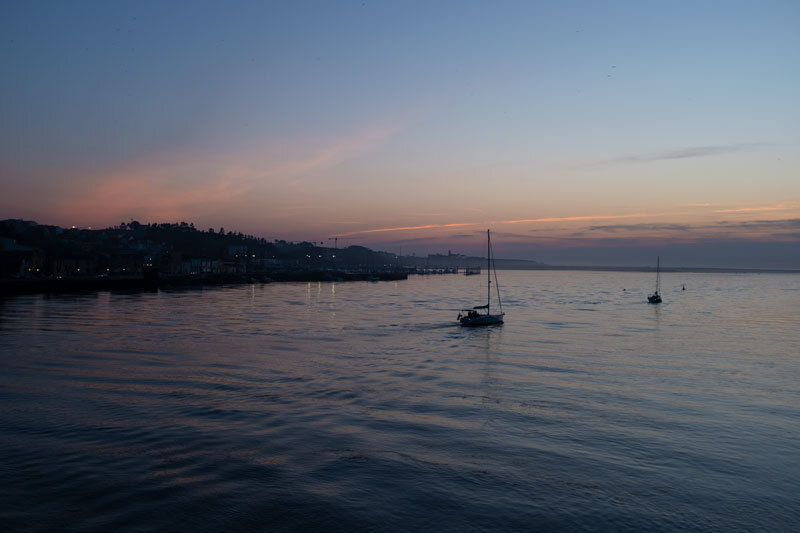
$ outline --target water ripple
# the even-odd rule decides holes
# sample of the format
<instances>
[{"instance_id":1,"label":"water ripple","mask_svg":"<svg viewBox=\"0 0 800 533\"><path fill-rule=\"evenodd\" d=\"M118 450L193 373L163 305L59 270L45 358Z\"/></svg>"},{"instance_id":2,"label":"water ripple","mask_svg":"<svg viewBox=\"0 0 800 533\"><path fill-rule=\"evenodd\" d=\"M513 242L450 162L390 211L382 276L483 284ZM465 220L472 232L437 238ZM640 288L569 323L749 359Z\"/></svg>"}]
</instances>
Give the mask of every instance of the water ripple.
<instances>
[{"instance_id":1,"label":"water ripple","mask_svg":"<svg viewBox=\"0 0 800 533\"><path fill-rule=\"evenodd\" d=\"M721 531L792 530L800 520L796 501L800 434L800 323L795 312L798 277L776 275L742 276L683 274L665 275L664 306L645 305L651 276L637 273L501 272L508 321L501 327L471 330L457 327L454 315L481 293L471 276L414 277L399 283L289 283L192 291L52 297L28 296L0 299L0 521L6 530L276 529L433 530L654 530Z\"/></svg>"}]
</instances>

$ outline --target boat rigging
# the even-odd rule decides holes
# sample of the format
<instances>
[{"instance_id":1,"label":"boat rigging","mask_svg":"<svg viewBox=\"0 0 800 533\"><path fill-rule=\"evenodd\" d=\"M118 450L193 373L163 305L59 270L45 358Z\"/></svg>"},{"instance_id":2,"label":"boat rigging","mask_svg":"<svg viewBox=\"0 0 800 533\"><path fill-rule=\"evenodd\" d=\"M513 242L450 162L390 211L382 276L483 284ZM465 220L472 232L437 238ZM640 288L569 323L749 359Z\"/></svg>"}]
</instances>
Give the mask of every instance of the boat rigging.
<instances>
[{"instance_id":1,"label":"boat rigging","mask_svg":"<svg viewBox=\"0 0 800 533\"><path fill-rule=\"evenodd\" d=\"M653 304L657 304L662 303L662 299L660 293L660 255L657 258L656 282L655 291L652 295L648 296L648 303Z\"/></svg>"},{"instance_id":2,"label":"boat rigging","mask_svg":"<svg viewBox=\"0 0 800 533\"><path fill-rule=\"evenodd\" d=\"M487 229L487 301L485 305L481 305L475 306L470 309L463 309L459 314L457 319L460 325L469 327L499 324L503 323L504 314L500 297L499 286L497 279L496 267L491 247L490 230ZM497 296L497 303L500 313L491 314L491 292L492 276L493 272Z\"/></svg>"}]
</instances>

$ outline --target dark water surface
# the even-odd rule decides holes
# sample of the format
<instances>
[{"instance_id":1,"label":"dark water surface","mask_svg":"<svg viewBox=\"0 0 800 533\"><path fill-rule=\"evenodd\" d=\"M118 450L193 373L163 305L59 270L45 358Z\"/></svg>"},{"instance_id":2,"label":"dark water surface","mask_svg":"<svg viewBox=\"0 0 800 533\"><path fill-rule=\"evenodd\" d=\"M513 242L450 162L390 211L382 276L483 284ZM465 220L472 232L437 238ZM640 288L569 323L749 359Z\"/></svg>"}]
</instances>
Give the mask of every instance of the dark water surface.
<instances>
[{"instance_id":1,"label":"dark water surface","mask_svg":"<svg viewBox=\"0 0 800 533\"><path fill-rule=\"evenodd\" d=\"M87 529L183 530L318 529L393 530L606 530L799 531L800 515L800 275L664 274L664 305L645 304L653 275L628 273L499 272L508 322L499 327L469 329L454 326L457 310L484 297L483 278L459 276L410 277L409 281L256 285L177 292L0 298L0 523L4 530Z\"/></svg>"}]
</instances>

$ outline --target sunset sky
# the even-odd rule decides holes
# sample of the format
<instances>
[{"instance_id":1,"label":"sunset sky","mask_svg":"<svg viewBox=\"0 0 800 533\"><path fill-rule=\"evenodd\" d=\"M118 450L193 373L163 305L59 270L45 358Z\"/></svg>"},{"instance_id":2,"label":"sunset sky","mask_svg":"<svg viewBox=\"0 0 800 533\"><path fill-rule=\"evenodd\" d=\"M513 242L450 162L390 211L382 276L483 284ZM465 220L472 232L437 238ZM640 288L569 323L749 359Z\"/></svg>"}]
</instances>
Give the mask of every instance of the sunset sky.
<instances>
[{"instance_id":1,"label":"sunset sky","mask_svg":"<svg viewBox=\"0 0 800 533\"><path fill-rule=\"evenodd\" d=\"M406 254L436 252L481 253L485 228L496 232L497 255L564 264L649 265L659 253L667 266L800 267L800 2L467 2L355 1L245 2L111 1L49 2L4 0L0 12L0 218L25 218L48 224L102 227L134 219L144 223L187 220L202 228L224 228L271 238L357 244Z\"/></svg>"}]
</instances>

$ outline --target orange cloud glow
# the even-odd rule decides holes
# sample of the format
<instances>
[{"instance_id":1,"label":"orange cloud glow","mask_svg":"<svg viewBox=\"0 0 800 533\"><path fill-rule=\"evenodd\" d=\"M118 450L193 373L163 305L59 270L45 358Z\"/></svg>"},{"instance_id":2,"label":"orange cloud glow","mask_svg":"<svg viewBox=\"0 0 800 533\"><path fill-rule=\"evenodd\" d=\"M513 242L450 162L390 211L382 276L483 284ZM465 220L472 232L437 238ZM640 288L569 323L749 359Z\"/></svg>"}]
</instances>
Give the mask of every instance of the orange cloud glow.
<instances>
[{"instance_id":1,"label":"orange cloud glow","mask_svg":"<svg viewBox=\"0 0 800 533\"><path fill-rule=\"evenodd\" d=\"M454 228L461 227L483 225L521 224L522 223L546 223L570 221L579 221L634 218L652 216L645 213L637 213L635 214L611 215L574 216L570 217L550 217L544 218L489 221L468 222L441 224L428 224L413 226L405 226L382 228L369 229L339 234L336 236L348 236L362 234L366 234L388 232Z\"/></svg>"},{"instance_id":2,"label":"orange cloud glow","mask_svg":"<svg viewBox=\"0 0 800 533\"><path fill-rule=\"evenodd\" d=\"M554 217L530 219L526 219L499 221L494 222L498 224L509 224L532 223L543 222L547 223L552 222L581 221L611 219L615 219L638 218L657 215L642 213L636 213L634 214L612 215L570 216L572 217Z\"/></svg>"},{"instance_id":3,"label":"orange cloud glow","mask_svg":"<svg viewBox=\"0 0 800 533\"><path fill-rule=\"evenodd\" d=\"M431 224L415 226L396 227L388 228L382 228L343 233L336 235L338 237L351 236L353 235L386 232L410 230L435 229L450 228L468 226L478 224L476 223L451 223L449 224Z\"/></svg>"},{"instance_id":4,"label":"orange cloud glow","mask_svg":"<svg viewBox=\"0 0 800 533\"><path fill-rule=\"evenodd\" d=\"M720 213L743 213L756 212L779 211L789 210L794 209L794 207L781 204L773 206L751 207L747 207L728 209L722 209L716 210L713 212Z\"/></svg>"}]
</instances>

